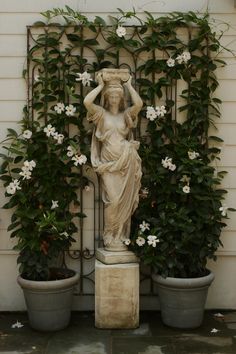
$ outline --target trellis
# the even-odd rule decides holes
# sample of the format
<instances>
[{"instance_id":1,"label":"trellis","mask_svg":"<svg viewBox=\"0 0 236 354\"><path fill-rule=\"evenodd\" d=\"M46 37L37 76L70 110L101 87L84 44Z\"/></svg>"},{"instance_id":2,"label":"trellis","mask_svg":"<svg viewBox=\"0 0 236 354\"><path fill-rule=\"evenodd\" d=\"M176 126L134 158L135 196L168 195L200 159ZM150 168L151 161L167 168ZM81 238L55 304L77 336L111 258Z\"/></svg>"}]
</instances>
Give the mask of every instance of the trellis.
<instances>
[{"instance_id":1,"label":"trellis","mask_svg":"<svg viewBox=\"0 0 236 354\"><path fill-rule=\"evenodd\" d=\"M142 141L149 139L151 129L159 130L163 124L163 120L157 122L148 122L146 118L146 107L164 104L167 110L166 120L174 131L178 131L178 124L189 119L189 113L192 109L192 132L201 134L201 139L207 137L209 125L209 120L203 120L197 124L195 108L190 102L191 89L205 70L208 82L210 77L211 85L217 85L214 75L210 75L208 68L204 67L204 58L208 57L211 63L210 52L214 52L208 33L201 28L198 23L191 22L191 15L189 21L177 14L171 18L165 18L158 22L150 17L148 23L136 26L125 26L127 33L124 37L120 37L115 33L116 26L106 26L98 17L93 23L68 25L52 24L42 25L42 23L27 27L27 69L26 73L28 88L28 120L38 120L46 124L52 115L54 105L58 102L72 103L76 108L76 115L71 118L71 123L67 127L69 134L78 134L78 138L82 152L89 156L90 139L92 128L86 120L86 111L82 100L90 88L76 82L77 74L87 71L94 77L94 73L105 67L128 68L132 74L134 84L144 101L144 108L139 117L139 123L135 133L136 137ZM92 221L94 232L91 232L90 247L84 247L84 220L80 219L79 232L80 236L75 248L67 253L73 258L79 260L81 277L79 295L85 295L92 294L93 290L86 291L85 281L93 282L93 268L86 272L86 262L94 262L96 249L101 243L101 239L103 219L101 197L98 178L91 173L87 174L86 168L81 169L81 173L89 182L92 187L93 199L93 214ZM185 49L192 52L192 68L184 64L176 68L169 67L166 63L168 58L182 53ZM148 270L143 277L145 284L144 292L147 296L153 294L153 289ZM80 211L84 213L84 194L82 189L77 193L80 201ZM205 106L200 107L204 116L209 117L209 101ZM218 115L218 109L212 106L212 114ZM90 86L95 87L96 83L92 81ZM145 154L142 146L140 154ZM199 52L199 44L203 49ZM189 106L186 110L186 101Z\"/></svg>"}]
</instances>

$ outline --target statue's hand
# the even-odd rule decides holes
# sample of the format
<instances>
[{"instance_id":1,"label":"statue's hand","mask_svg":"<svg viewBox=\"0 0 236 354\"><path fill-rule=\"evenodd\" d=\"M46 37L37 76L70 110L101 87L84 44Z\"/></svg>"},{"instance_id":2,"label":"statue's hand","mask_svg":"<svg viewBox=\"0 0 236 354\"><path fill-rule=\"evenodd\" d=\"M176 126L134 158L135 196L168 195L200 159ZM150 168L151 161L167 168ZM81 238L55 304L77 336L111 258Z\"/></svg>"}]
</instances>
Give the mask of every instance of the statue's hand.
<instances>
[{"instance_id":1,"label":"statue's hand","mask_svg":"<svg viewBox=\"0 0 236 354\"><path fill-rule=\"evenodd\" d=\"M128 88L132 86L131 81L132 83L132 76L130 75L128 80L123 84Z\"/></svg>"},{"instance_id":2,"label":"statue's hand","mask_svg":"<svg viewBox=\"0 0 236 354\"><path fill-rule=\"evenodd\" d=\"M104 83L103 79L102 74L100 71L97 75L96 80L97 81L99 86L104 87Z\"/></svg>"}]
</instances>

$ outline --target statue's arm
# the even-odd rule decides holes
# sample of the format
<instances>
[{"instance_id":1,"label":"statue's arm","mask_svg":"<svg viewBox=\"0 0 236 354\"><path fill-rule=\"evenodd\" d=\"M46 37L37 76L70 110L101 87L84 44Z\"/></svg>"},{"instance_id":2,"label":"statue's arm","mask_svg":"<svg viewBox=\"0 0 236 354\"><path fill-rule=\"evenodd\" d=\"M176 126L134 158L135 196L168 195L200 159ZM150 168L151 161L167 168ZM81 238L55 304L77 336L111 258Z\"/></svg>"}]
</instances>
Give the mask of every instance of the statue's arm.
<instances>
[{"instance_id":1,"label":"statue's arm","mask_svg":"<svg viewBox=\"0 0 236 354\"><path fill-rule=\"evenodd\" d=\"M97 78L98 82L98 86L88 93L84 99L84 104L88 112L92 115L99 111L101 109L99 105L94 104L94 101L98 95L102 90L104 86L104 83L101 75L98 74Z\"/></svg>"},{"instance_id":2,"label":"statue's arm","mask_svg":"<svg viewBox=\"0 0 236 354\"><path fill-rule=\"evenodd\" d=\"M133 87L131 83L132 78L130 75L130 77L126 83L125 84L130 94L133 105L129 108L130 112L133 117L137 116L141 109L142 109L143 103L141 98L137 92Z\"/></svg>"}]
</instances>

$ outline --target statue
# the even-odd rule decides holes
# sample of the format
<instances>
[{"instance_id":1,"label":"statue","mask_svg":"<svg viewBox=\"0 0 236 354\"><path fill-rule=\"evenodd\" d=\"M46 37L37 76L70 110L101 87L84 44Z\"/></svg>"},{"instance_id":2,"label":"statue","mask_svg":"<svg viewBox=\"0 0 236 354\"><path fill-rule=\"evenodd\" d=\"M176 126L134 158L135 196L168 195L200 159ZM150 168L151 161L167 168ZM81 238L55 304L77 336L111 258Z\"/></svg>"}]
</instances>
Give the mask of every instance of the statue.
<instances>
[{"instance_id":1,"label":"statue","mask_svg":"<svg viewBox=\"0 0 236 354\"><path fill-rule=\"evenodd\" d=\"M84 100L84 104L88 112L88 120L93 122L95 126L92 140L91 153L91 160L94 170L101 176L102 188L102 197L104 204L104 226L103 241L106 250L113 251L120 251L127 250L126 244L129 243L130 233L131 217L138 205L141 175L141 160L137 152L140 143L134 140L133 141L132 128L136 127L137 121L137 116L142 107L142 100L131 84L132 77L127 69L103 69L97 73L96 81L98 82L98 86L88 93ZM125 92L124 85L131 96L132 104L128 109L125 102ZM100 106L94 103L95 99L101 92L101 99Z\"/></svg>"}]
</instances>

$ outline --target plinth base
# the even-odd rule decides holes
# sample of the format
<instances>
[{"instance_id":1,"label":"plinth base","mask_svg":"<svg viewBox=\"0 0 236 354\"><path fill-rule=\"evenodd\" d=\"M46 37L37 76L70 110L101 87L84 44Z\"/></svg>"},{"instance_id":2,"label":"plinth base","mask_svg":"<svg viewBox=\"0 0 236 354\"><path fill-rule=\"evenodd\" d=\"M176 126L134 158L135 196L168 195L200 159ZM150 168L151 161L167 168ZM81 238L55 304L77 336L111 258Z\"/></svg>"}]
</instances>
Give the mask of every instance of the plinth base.
<instances>
[{"instance_id":1,"label":"plinth base","mask_svg":"<svg viewBox=\"0 0 236 354\"><path fill-rule=\"evenodd\" d=\"M108 264L104 264L96 259L95 268L95 326L98 328L137 328L139 325L139 263Z\"/></svg>"},{"instance_id":2,"label":"plinth base","mask_svg":"<svg viewBox=\"0 0 236 354\"><path fill-rule=\"evenodd\" d=\"M140 261L139 260L133 252L126 250L118 252L109 251L105 249L102 248L98 248L96 251L96 259L105 264L116 264L133 263L137 263Z\"/></svg>"}]
</instances>

